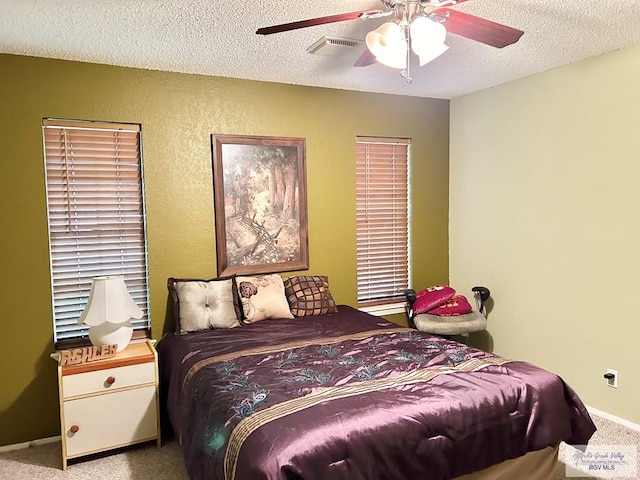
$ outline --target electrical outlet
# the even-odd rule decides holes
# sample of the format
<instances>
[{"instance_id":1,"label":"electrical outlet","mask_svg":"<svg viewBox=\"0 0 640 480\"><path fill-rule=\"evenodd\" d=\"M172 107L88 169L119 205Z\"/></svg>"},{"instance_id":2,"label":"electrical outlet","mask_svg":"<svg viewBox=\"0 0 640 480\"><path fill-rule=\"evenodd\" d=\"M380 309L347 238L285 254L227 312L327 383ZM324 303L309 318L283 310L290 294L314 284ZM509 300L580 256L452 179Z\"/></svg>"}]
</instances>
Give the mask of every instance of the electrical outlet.
<instances>
[{"instance_id":1,"label":"electrical outlet","mask_svg":"<svg viewBox=\"0 0 640 480\"><path fill-rule=\"evenodd\" d=\"M606 377L605 377L607 382L607 386L614 388L618 388L618 380L619 376L618 371L610 368L608 368L606 373L607 373ZM612 377L609 376L612 375Z\"/></svg>"}]
</instances>

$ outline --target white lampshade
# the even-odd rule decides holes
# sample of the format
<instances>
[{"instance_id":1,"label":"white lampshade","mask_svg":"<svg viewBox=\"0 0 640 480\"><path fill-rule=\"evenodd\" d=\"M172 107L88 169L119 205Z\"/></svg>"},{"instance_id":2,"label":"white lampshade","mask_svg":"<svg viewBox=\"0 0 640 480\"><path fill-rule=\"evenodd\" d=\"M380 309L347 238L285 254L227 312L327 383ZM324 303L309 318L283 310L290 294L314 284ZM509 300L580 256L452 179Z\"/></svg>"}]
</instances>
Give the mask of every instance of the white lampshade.
<instances>
[{"instance_id":1,"label":"white lampshade","mask_svg":"<svg viewBox=\"0 0 640 480\"><path fill-rule=\"evenodd\" d=\"M118 351L123 350L129 343L133 330L130 320L142 318L143 312L135 303L128 292L122 276L105 276L93 278L89 299L78 321L78 325L84 323L90 326L89 333L89 338L94 345L101 345L118 344Z\"/></svg>"},{"instance_id":2,"label":"white lampshade","mask_svg":"<svg viewBox=\"0 0 640 480\"><path fill-rule=\"evenodd\" d=\"M377 61L392 68L403 69L407 68L407 41L404 37L401 26L393 22L386 22L375 30L368 33L365 38L365 43L370 52L375 56Z\"/></svg>"},{"instance_id":3,"label":"white lampshade","mask_svg":"<svg viewBox=\"0 0 640 480\"><path fill-rule=\"evenodd\" d=\"M446 38L446 29L442 23L436 22L426 17L417 17L410 26L411 44L412 50L418 55L420 67L438 57L446 51L449 47L443 43Z\"/></svg>"}]
</instances>

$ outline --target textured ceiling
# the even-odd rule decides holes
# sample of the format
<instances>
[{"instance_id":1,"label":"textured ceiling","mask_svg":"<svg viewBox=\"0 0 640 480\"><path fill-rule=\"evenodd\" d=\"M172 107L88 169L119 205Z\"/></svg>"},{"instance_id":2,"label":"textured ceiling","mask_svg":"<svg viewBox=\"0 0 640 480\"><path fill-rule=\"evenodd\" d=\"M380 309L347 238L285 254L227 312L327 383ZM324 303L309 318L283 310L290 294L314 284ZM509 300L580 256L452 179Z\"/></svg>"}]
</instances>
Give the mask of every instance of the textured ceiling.
<instances>
[{"instance_id":1,"label":"textured ceiling","mask_svg":"<svg viewBox=\"0 0 640 480\"><path fill-rule=\"evenodd\" d=\"M180 72L364 91L439 98L452 98L604 53L640 43L640 0L613 0L604 2L592 0L553 1L549 0L470 0L453 8L523 30L525 34L518 43L499 50L452 34L447 35L448 52L424 67L412 66L413 84L407 85L397 71L377 64L362 68L351 66L363 49L363 45L338 57L309 54L306 49L323 35L361 39L387 19L356 20L264 36L255 35L255 30L260 27L346 12L383 8L378 0L259 0L253 1L223 0L0 0L0 52Z\"/></svg>"}]
</instances>

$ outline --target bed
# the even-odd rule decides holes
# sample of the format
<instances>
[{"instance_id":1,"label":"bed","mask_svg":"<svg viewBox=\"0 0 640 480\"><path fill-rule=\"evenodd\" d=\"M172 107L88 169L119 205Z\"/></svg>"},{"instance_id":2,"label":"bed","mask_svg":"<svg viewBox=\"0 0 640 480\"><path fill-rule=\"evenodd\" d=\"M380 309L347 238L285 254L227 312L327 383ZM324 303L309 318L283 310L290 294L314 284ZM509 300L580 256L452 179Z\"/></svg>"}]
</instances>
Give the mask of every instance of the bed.
<instances>
[{"instance_id":1,"label":"bed","mask_svg":"<svg viewBox=\"0 0 640 480\"><path fill-rule=\"evenodd\" d=\"M165 335L158 345L163 407L183 450L190 479L237 480L326 480L499 478L498 468L507 468L503 478L546 478L542 476L524 477L513 459L528 459L527 473L539 468L552 469L560 441L584 446L596 429L578 395L560 377L526 362L507 359L449 340L404 327L341 304L329 313L292 318L271 318L235 328L217 328Z\"/></svg>"}]
</instances>

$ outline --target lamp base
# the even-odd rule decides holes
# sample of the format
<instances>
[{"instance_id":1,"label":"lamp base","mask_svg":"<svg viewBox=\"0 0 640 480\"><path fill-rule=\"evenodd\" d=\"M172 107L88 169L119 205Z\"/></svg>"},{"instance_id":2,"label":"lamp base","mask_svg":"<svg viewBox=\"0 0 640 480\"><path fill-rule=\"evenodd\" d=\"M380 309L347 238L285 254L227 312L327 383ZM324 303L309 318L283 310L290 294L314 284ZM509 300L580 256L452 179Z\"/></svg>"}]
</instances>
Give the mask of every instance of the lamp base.
<instances>
[{"instance_id":1,"label":"lamp base","mask_svg":"<svg viewBox=\"0 0 640 480\"><path fill-rule=\"evenodd\" d=\"M89 338L94 346L108 345L117 344L118 346L116 351L119 352L125 349L132 338L133 328L130 321L122 323L114 324L107 322L97 326L91 326L89 329Z\"/></svg>"}]
</instances>

